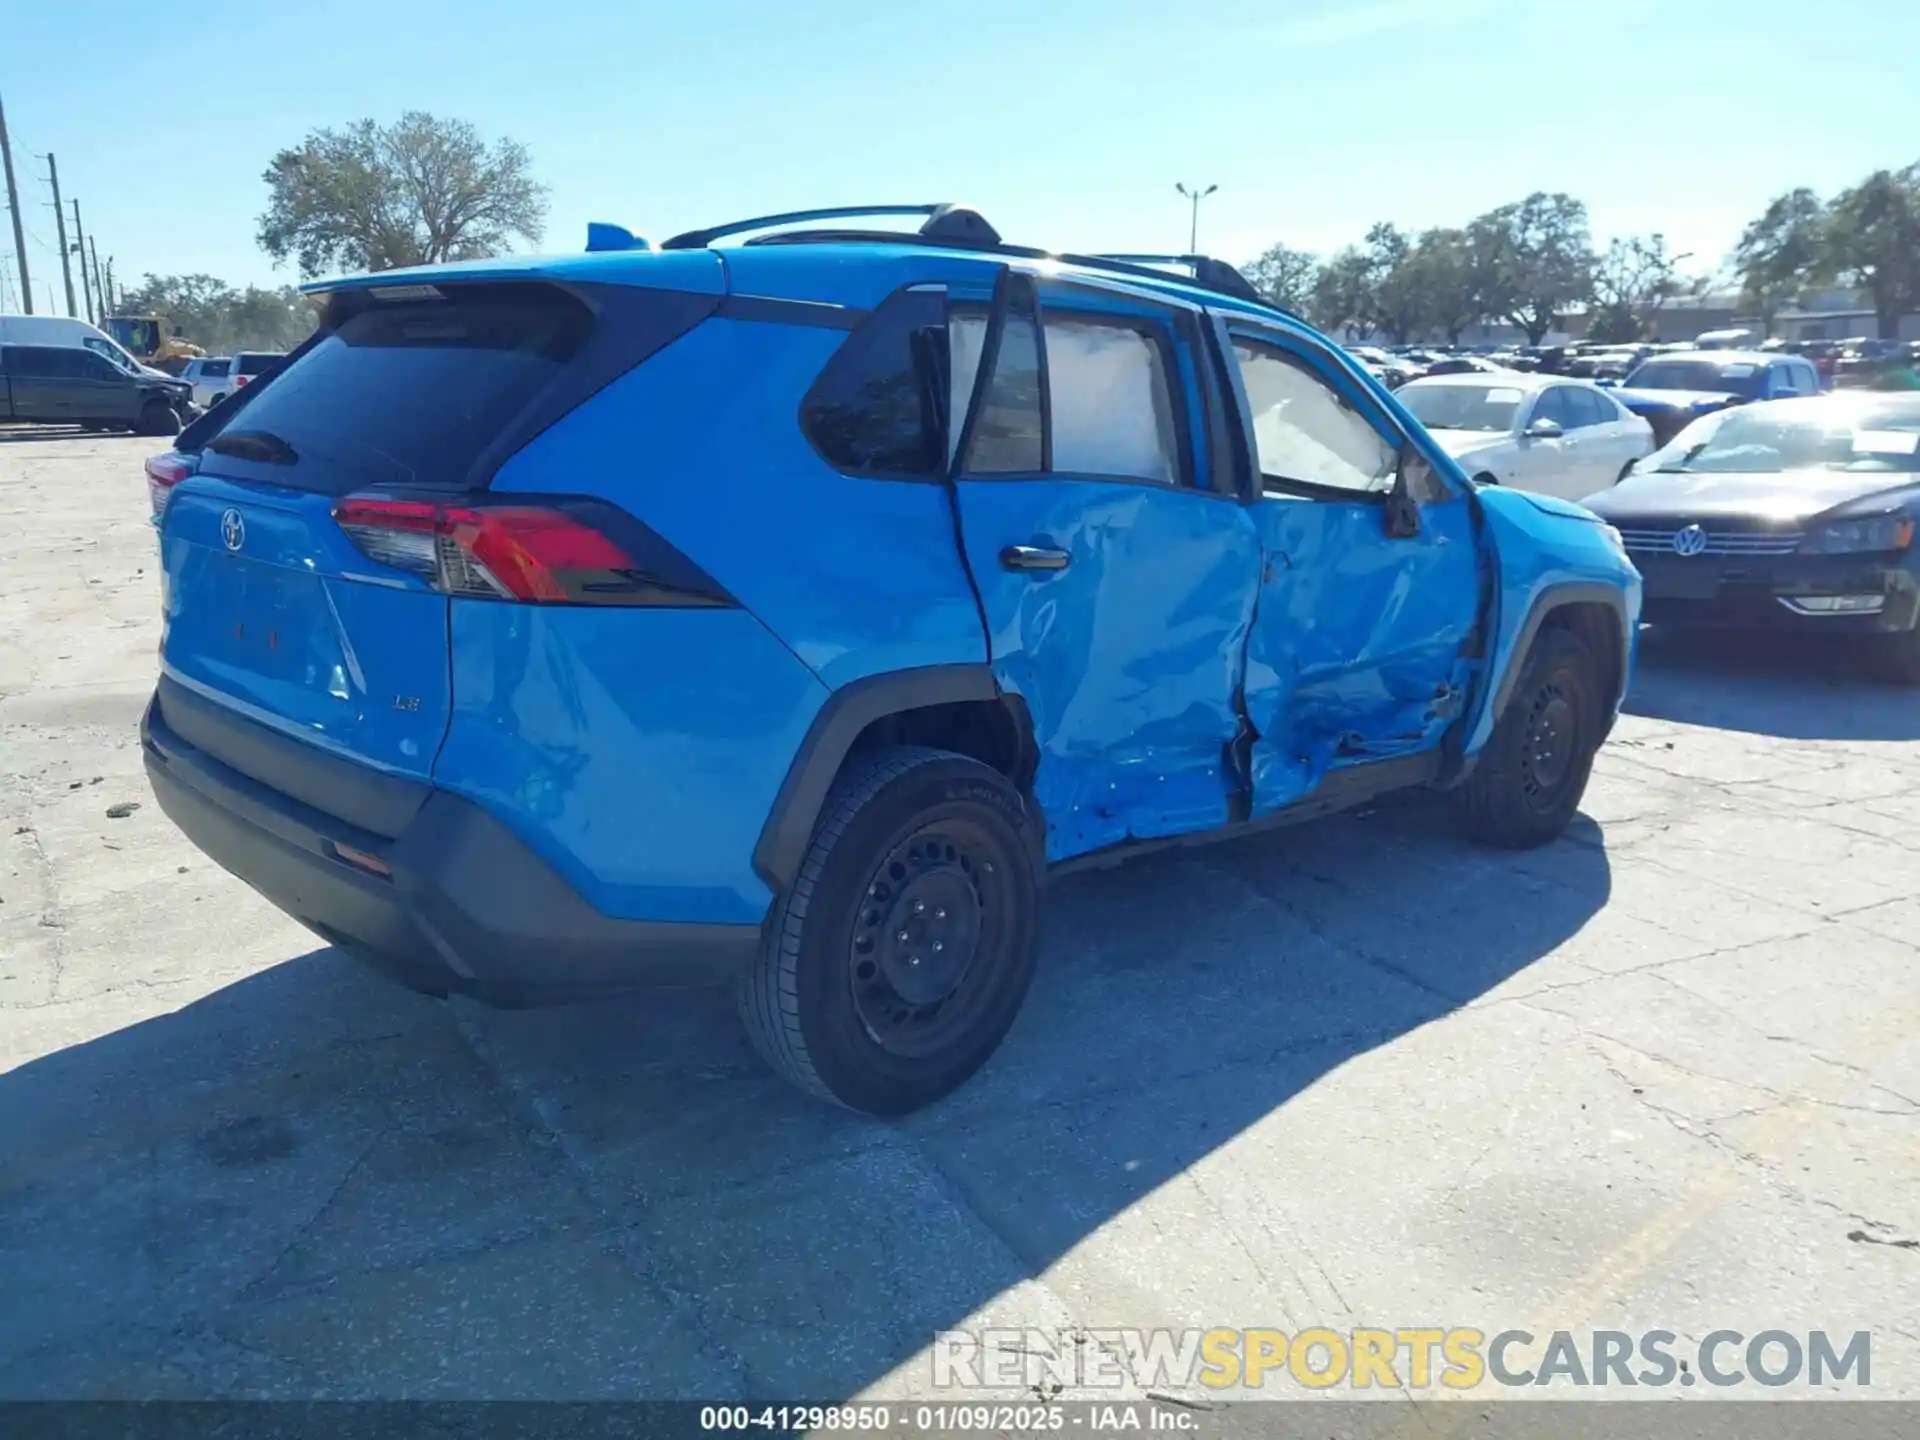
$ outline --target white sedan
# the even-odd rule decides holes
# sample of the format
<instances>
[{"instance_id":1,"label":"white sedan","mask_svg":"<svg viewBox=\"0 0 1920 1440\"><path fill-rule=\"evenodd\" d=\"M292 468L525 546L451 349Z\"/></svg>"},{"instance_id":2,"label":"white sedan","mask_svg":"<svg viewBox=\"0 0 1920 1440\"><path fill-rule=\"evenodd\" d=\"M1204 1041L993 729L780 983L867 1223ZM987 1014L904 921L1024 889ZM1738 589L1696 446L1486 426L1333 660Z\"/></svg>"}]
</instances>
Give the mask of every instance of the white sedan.
<instances>
[{"instance_id":1,"label":"white sedan","mask_svg":"<svg viewBox=\"0 0 1920 1440\"><path fill-rule=\"evenodd\" d=\"M1613 486L1641 459L1656 449L1649 422L1633 414L1600 387L1559 376L1515 372L1499 375L1479 373L1437 376L1414 381L1398 389L1396 396L1473 478L1575 501Z\"/></svg>"}]
</instances>

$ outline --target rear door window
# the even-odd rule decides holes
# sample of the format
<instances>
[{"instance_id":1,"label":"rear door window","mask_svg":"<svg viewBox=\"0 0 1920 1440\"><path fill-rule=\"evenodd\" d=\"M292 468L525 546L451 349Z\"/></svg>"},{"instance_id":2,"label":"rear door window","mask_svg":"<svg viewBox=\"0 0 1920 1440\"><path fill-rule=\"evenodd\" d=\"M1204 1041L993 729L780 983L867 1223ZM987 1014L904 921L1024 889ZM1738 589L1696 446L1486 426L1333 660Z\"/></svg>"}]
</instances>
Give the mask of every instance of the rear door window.
<instances>
[{"instance_id":1,"label":"rear door window","mask_svg":"<svg viewBox=\"0 0 1920 1440\"><path fill-rule=\"evenodd\" d=\"M1031 285L1017 280L1003 321L995 366L983 389L963 470L969 474L1040 474L1045 468L1044 410L1038 324ZM951 317L951 406L953 415L965 416L980 364L988 322L985 307L957 306ZM962 426L956 423L950 444L960 444Z\"/></svg>"},{"instance_id":2,"label":"rear door window","mask_svg":"<svg viewBox=\"0 0 1920 1440\"><path fill-rule=\"evenodd\" d=\"M265 432L286 444L298 459L271 467L274 483L338 494L368 484L437 489L461 488L490 446L561 373L591 332L591 312L564 291L545 285L447 287L440 298L368 303L248 395L219 432ZM218 474L231 463L216 452L218 435L209 437L203 468ZM234 473L259 474L249 465Z\"/></svg>"},{"instance_id":3,"label":"rear door window","mask_svg":"<svg viewBox=\"0 0 1920 1440\"><path fill-rule=\"evenodd\" d=\"M210 360L205 362L199 373L202 378L226 378L229 374L230 361L224 360Z\"/></svg>"},{"instance_id":4,"label":"rear door window","mask_svg":"<svg viewBox=\"0 0 1920 1440\"><path fill-rule=\"evenodd\" d=\"M1573 428L1584 428L1607 423L1613 418L1605 404L1596 392L1578 387L1568 387L1563 392L1573 417Z\"/></svg>"}]
</instances>

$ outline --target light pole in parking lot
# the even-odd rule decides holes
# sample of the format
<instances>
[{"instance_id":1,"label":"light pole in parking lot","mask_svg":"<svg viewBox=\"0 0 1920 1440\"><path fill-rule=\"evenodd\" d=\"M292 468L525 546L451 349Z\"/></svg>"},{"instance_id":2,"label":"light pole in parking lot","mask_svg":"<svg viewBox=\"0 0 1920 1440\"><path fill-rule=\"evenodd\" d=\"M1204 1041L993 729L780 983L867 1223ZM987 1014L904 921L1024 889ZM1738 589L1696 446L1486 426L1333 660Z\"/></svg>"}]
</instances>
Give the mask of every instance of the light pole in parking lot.
<instances>
[{"instance_id":1,"label":"light pole in parking lot","mask_svg":"<svg viewBox=\"0 0 1920 1440\"><path fill-rule=\"evenodd\" d=\"M1200 202L1219 188L1217 184L1212 184L1203 189L1196 187L1191 188L1183 182L1176 182L1176 191L1191 201L1191 217L1189 254L1197 254L1197 225Z\"/></svg>"}]
</instances>

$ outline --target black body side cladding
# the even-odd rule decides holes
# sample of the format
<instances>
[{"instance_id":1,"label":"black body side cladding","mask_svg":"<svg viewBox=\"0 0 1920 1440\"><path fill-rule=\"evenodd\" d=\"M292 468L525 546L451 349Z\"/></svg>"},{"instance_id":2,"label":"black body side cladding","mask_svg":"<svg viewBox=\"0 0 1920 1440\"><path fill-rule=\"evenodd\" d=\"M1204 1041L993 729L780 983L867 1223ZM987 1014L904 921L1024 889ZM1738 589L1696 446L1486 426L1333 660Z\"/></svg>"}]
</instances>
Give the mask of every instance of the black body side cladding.
<instances>
[{"instance_id":1,"label":"black body side cladding","mask_svg":"<svg viewBox=\"0 0 1920 1440\"><path fill-rule=\"evenodd\" d=\"M868 677L836 690L822 707L792 763L754 848L753 867L776 893L786 888L797 874L825 797L849 749L867 725L887 716L936 704L1000 699L1000 692L989 666L983 663L923 667Z\"/></svg>"}]
</instances>

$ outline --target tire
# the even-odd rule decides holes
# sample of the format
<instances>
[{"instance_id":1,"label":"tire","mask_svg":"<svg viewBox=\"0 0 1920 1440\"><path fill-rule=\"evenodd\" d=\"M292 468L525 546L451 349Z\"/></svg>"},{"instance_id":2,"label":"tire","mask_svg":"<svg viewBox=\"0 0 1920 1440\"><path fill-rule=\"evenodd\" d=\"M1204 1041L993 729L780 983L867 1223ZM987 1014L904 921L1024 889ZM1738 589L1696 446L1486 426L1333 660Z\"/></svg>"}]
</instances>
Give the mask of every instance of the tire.
<instances>
[{"instance_id":1,"label":"tire","mask_svg":"<svg viewBox=\"0 0 1920 1440\"><path fill-rule=\"evenodd\" d=\"M1884 683L1908 687L1920 686L1920 626L1906 631L1870 637L1869 666L1871 675Z\"/></svg>"},{"instance_id":2,"label":"tire","mask_svg":"<svg viewBox=\"0 0 1920 1440\"><path fill-rule=\"evenodd\" d=\"M227 396L223 393L213 397L206 408L210 410L224 401Z\"/></svg>"},{"instance_id":3,"label":"tire","mask_svg":"<svg viewBox=\"0 0 1920 1440\"><path fill-rule=\"evenodd\" d=\"M1629 461L1621 470L1613 483L1615 487L1624 482L1633 472L1637 461Z\"/></svg>"},{"instance_id":4,"label":"tire","mask_svg":"<svg viewBox=\"0 0 1920 1440\"><path fill-rule=\"evenodd\" d=\"M812 1095L871 1116L897 1116L930 1104L961 1085L998 1049L1030 987L1037 949L1039 888L1026 806L1006 777L967 756L903 745L850 756L831 789L798 876L769 915L759 956L737 987L740 1013L754 1046L779 1074ZM951 953L936 961L934 948L951 945Z\"/></svg>"},{"instance_id":5,"label":"tire","mask_svg":"<svg viewBox=\"0 0 1920 1440\"><path fill-rule=\"evenodd\" d=\"M1472 477L1473 483L1483 486L1499 486L1501 483L1498 478L1489 472L1481 472Z\"/></svg>"},{"instance_id":6,"label":"tire","mask_svg":"<svg viewBox=\"0 0 1920 1440\"><path fill-rule=\"evenodd\" d=\"M1460 824L1468 835L1487 844L1513 849L1533 848L1561 836L1579 807L1603 733L1605 697L1600 694L1599 669L1588 646L1570 631L1551 627L1540 632L1526 658L1518 682L1472 774L1454 793Z\"/></svg>"},{"instance_id":7,"label":"tire","mask_svg":"<svg viewBox=\"0 0 1920 1440\"><path fill-rule=\"evenodd\" d=\"M166 401L159 399L149 400L143 407L136 428L136 433L149 436L170 436L178 434L182 427L178 416Z\"/></svg>"}]
</instances>

